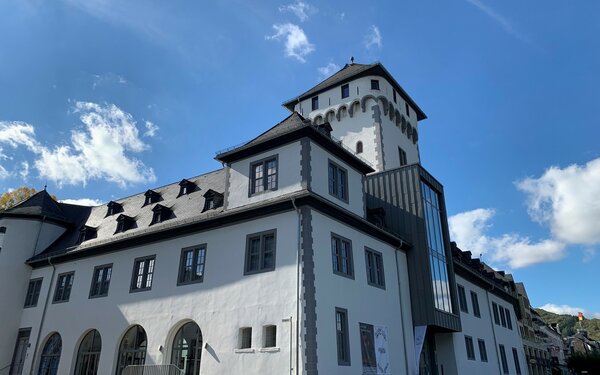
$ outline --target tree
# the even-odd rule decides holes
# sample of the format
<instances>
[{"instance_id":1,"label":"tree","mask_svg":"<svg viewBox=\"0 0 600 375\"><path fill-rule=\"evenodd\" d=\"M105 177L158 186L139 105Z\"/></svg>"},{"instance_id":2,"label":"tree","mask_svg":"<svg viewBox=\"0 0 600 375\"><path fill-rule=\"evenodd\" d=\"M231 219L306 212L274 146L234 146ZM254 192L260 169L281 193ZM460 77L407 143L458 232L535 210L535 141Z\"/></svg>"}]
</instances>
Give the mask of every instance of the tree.
<instances>
[{"instance_id":1,"label":"tree","mask_svg":"<svg viewBox=\"0 0 600 375\"><path fill-rule=\"evenodd\" d=\"M0 211L2 211L10 208L31 197L37 192L35 188L30 188L24 186L8 192L4 193L0 198ZM55 200L58 200L54 195L50 196Z\"/></svg>"}]
</instances>

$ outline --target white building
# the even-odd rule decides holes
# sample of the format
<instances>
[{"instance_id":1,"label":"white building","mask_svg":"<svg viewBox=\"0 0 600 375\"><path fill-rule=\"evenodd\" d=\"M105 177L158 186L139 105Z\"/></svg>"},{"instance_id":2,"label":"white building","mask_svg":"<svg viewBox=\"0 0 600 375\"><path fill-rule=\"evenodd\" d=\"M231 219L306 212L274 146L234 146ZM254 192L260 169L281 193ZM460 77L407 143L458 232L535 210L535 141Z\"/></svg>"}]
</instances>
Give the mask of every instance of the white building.
<instances>
[{"instance_id":1,"label":"white building","mask_svg":"<svg viewBox=\"0 0 600 375\"><path fill-rule=\"evenodd\" d=\"M381 64L351 64L305 93L283 105L294 111L288 118L242 146L217 154L224 168L92 208L54 202L45 190L0 215L0 320L0 374L126 374L143 365L162 373L207 374L411 374L469 374L454 338L461 335L461 318L447 225L442 186L419 165L418 124L426 116ZM507 355L517 339L506 332ZM491 327L492 334L503 335Z\"/></svg>"}]
</instances>

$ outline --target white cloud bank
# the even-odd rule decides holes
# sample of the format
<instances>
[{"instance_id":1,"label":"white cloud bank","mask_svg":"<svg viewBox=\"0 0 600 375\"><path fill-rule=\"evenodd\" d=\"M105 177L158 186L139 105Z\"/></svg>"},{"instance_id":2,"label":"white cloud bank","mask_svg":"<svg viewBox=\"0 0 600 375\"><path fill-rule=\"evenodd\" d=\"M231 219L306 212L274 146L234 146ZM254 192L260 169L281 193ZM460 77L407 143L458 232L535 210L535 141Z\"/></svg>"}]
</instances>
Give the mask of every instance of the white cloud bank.
<instances>
[{"instance_id":1,"label":"white cloud bank","mask_svg":"<svg viewBox=\"0 0 600 375\"><path fill-rule=\"evenodd\" d=\"M365 46L368 50L369 49L373 47L382 48L382 37L380 31L378 27L374 25L372 25L369 29L369 30L365 38Z\"/></svg>"},{"instance_id":2,"label":"white cloud bank","mask_svg":"<svg viewBox=\"0 0 600 375\"><path fill-rule=\"evenodd\" d=\"M310 15L315 13L319 10L314 6L302 1L297 1L294 3L280 6L279 11L283 13L290 12L294 14L298 17L301 22L305 22L309 19Z\"/></svg>"},{"instance_id":3,"label":"white cloud bank","mask_svg":"<svg viewBox=\"0 0 600 375\"><path fill-rule=\"evenodd\" d=\"M76 205L85 206L98 206L104 203L100 201L95 199L87 198L81 198L79 199L65 199L60 201L63 203Z\"/></svg>"},{"instance_id":4,"label":"white cloud bank","mask_svg":"<svg viewBox=\"0 0 600 375\"><path fill-rule=\"evenodd\" d=\"M547 311L557 314L563 314L568 315L577 316L579 312L582 312L586 318L600 318L600 312L590 312L589 310L579 307L575 307L567 305L546 304L540 307L540 308Z\"/></svg>"},{"instance_id":5,"label":"white cloud bank","mask_svg":"<svg viewBox=\"0 0 600 375\"><path fill-rule=\"evenodd\" d=\"M290 23L282 24L273 25L273 29L277 32L273 35L264 37L268 40L284 41L285 49L285 55L288 57L292 57L301 62L306 62L305 57L316 49L314 45L310 43L304 31L297 25Z\"/></svg>"}]
</instances>

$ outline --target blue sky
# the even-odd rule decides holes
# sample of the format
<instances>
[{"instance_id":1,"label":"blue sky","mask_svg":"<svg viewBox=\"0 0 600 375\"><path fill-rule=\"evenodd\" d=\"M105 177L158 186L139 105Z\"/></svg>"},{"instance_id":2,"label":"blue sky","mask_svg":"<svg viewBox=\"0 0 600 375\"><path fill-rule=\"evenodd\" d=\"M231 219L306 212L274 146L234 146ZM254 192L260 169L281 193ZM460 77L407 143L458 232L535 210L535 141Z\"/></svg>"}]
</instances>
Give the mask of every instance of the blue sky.
<instances>
[{"instance_id":1,"label":"blue sky","mask_svg":"<svg viewBox=\"0 0 600 375\"><path fill-rule=\"evenodd\" d=\"M444 184L454 240L492 265L513 272L516 279L525 282L532 304L563 312L583 311L600 317L600 302L594 278L600 266L600 157L597 108L600 101L600 3L545 0L543 7L534 2L488 0L335 2L275 1L264 2L232 1L215 2L83 0L43 1L6 0L0 3L0 137L0 192L26 185L41 189L47 182L49 191L61 199L85 199L103 202L220 168L213 158L216 151L247 140L288 116L281 103L314 85L354 57L358 63L382 62L430 118L420 123L421 163Z\"/></svg>"}]
</instances>

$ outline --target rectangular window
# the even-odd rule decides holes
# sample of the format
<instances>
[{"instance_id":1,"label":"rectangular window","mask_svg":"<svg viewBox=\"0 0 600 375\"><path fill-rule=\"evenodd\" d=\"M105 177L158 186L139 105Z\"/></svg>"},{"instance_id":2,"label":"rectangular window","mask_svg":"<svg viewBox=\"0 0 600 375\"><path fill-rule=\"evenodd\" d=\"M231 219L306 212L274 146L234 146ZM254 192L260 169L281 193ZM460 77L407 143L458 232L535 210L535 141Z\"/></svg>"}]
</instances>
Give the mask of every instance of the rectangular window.
<instances>
[{"instance_id":1,"label":"rectangular window","mask_svg":"<svg viewBox=\"0 0 600 375\"><path fill-rule=\"evenodd\" d=\"M380 88L379 84L379 80L371 80L371 90L379 90Z\"/></svg>"},{"instance_id":2,"label":"rectangular window","mask_svg":"<svg viewBox=\"0 0 600 375\"><path fill-rule=\"evenodd\" d=\"M409 103L405 103L405 108L407 116L408 117L410 118L410 108L408 104Z\"/></svg>"},{"instance_id":3,"label":"rectangular window","mask_svg":"<svg viewBox=\"0 0 600 375\"><path fill-rule=\"evenodd\" d=\"M477 293L473 291L471 291L471 299L473 308L473 312L474 316L479 317L481 317L480 310L479 306Z\"/></svg>"},{"instance_id":4,"label":"rectangular window","mask_svg":"<svg viewBox=\"0 0 600 375\"><path fill-rule=\"evenodd\" d=\"M504 345L499 345L499 349L500 353L502 366L503 372L504 374L508 374L509 372L506 354Z\"/></svg>"},{"instance_id":5,"label":"rectangular window","mask_svg":"<svg viewBox=\"0 0 600 375\"><path fill-rule=\"evenodd\" d=\"M29 281L29 283L24 306L26 308L30 307L34 307L37 305L40 293L43 278L36 278L38 279L33 279Z\"/></svg>"},{"instance_id":6,"label":"rectangular window","mask_svg":"<svg viewBox=\"0 0 600 375\"><path fill-rule=\"evenodd\" d=\"M239 335L239 348L242 349L248 349L252 347L252 328L250 327L242 327L244 328L240 328Z\"/></svg>"},{"instance_id":7,"label":"rectangular window","mask_svg":"<svg viewBox=\"0 0 600 375\"><path fill-rule=\"evenodd\" d=\"M250 171L251 180L250 185L250 195L252 195L264 191L277 190L277 178L278 162L277 157L271 157L251 164Z\"/></svg>"},{"instance_id":8,"label":"rectangular window","mask_svg":"<svg viewBox=\"0 0 600 375\"><path fill-rule=\"evenodd\" d=\"M329 194L347 202L348 200L348 195L347 190L348 188L347 173L346 169L345 169L330 161L329 160L328 173L328 184Z\"/></svg>"},{"instance_id":9,"label":"rectangular window","mask_svg":"<svg viewBox=\"0 0 600 375\"><path fill-rule=\"evenodd\" d=\"M202 245L182 249L178 277L178 285L202 282L204 273L206 253L206 245Z\"/></svg>"},{"instance_id":10,"label":"rectangular window","mask_svg":"<svg viewBox=\"0 0 600 375\"><path fill-rule=\"evenodd\" d=\"M349 345L348 330L347 309L337 308L335 310L336 336L337 344L337 349L338 365L343 366L350 366L350 356Z\"/></svg>"},{"instance_id":11,"label":"rectangular window","mask_svg":"<svg viewBox=\"0 0 600 375\"><path fill-rule=\"evenodd\" d=\"M521 375L521 371L518 354L517 349L513 347L512 350L513 358L517 375Z\"/></svg>"},{"instance_id":12,"label":"rectangular window","mask_svg":"<svg viewBox=\"0 0 600 375\"><path fill-rule=\"evenodd\" d=\"M131 292L150 290L152 285L153 275L154 270L155 266L155 255L146 257L140 258L135 259L130 291Z\"/></svg>"},{"instance_id":13,"label":"rectangular window","mask_svg":"<svg viewBox=\"0 0 600 375\"><path fill-rule=\"evenodd\" d=\"M112 271L112 264L107 264L109 265L104 265L95 267L93 275L90 289L89 298L103 297L108 295L109 287L111 279Z\"/></svg>"},{"instance_id":14,"label":"rectangular window","mask_svg":"<svg viewBox=\"0 0 600 375\"><path fill-rule=\"evenodd\" d=\"M54 295L53 303L63 302L67 302L69 300L70 294L72 288L74 276L74 272L59 274L58 277Z\"/></svg>"},{"instance_id":15,"label":"rectangular window","mask_svg":"<svg viewBox=\"0 0 600 375\"><path fill-rule=\"evenodd\" d=\"M478 339L478 345L480 354L480 358L482 362L488 362L487 352L485 342L483 339Z\"/></svg>"},{"instance_id":16,"label":"rectangular window","mask_svg":"<svg viewBox=\"0 0 600 375\"><path fill-rule=\"evenodd\" d=\"M333 269L334 273L339 275L348 277L353 278L354 275L353 270L353 262L351 242L350 240L332 234L331 240L332 246L332 251Z\"/></svg>"},{"instance_id":17,"label":"rectangular window","mask_svg":"<svg viewBox=\"0 0 600 375\"><path fill-rule=\"evenodd\" d=\"M318 110L319 106L319 103L318 96L316 96L311 99L312 107L312 111L317 110Z\"/></svg>"},{"instance_id":18,"label":"rectangular window","mask_svg":"<svg viewBox=\"0 0 600 375\"><path fill-rule=\"evenodd\" d=\"M394 103L397 103L397 95L395 90L393 90L393 99Z\"/></svg>"},{"instance_id":19,"label":"rectangular window","mask_svg":"<svg viewBox=\"0 0 600 375\"><path fill-rule=\"evenodd\" d=\"M349 97L349 84L346 84L341 86L341 97L342 99L348 97Z\"/></svg>"},{"instance_id":20,"label":"rectangular window","mask_svg":"<svg viewBox=\"0 0 600 375\"><path fill-rule=\"evenodd\" d=\"M505 313L506 317L507 327L511 330L513 329L512 325L512 321L510 311L509 309L506 309Z\"/></svg>"},{"instance_id":21,"label":"rectangular window","mask_svg":"<svg viewBox=\"0 0 600 375\"><path fill-rule=\"evenodd\" d=\"M403 149L399 147L398 149L399 153L399 158L400 166L408 165L407 164L407 157L406 153Z\"/></svg>"},{"instance_id":22,"label":"rectangular window","mask_svg":"<svg viewBox=\"0 0 600 375\"><path fill-rule=\"evenodd\" d=\"M361 347L363 374L377 374L377 364L375 352L374 329L373 325L363 323L359 323L361 342Z\"/></svg>"},{"instance_id":23,"label":"rectangular window","mask_svg":"<svg viewBox=\"0 0 600 375\"><path fill-rule=\"evenodd\" d=\"M468 309L465 291L464 287L458 284L457 285L459 300L460 310L466 313L468 313Z\"/></svg>"},{"instance_id":24,"label":"rectangular window","mask_svg":"<svg viewBox=\"0 0 600 375\"><path fill-rule=\"evenodd\" d=\"M499 315L498 310L498 305L494 302L492 302L492 306L493 310L494 321L496 325L500 325Z\"/></svg>"},{"instance_id":25,"label":"rectangular window","mask_svg":"<svg viewBox=\"0 0 600 375\"><path fill-rule=\"evenodd\" d=\"M365 256L367 276L368 284L382 288L385 288L385 281L383 265L383 258L381 253L371 249L365 248Z\"/></svg>"},{"instance_id":26,"label":"rectangular window","mask_svg":"<svg viewBox=\"0 0 600 375\"><path fill-rule=\"evenodd\" d=\"M245 263L244 275L262 272L271 271L275 269L276 241L276 230L272 230L264 232L247 235Z\"/></svg>"},{"instance_id":27,"label":"rectangular window","mask_svg":"<svg viewBox=\"0 0 600 375\"><path fill-rule=\"evenodd\" d=\"M475 355L473 341L472 337L468 336L465 336L465 343L466 347L467 357L469 360L475 360Z\"/></svg>"},{"instance_id":28,"label":"rectangular window","mask_svg":"<svg viewBox=\"0 0 600 375\"><path fill-rule=\"evenodd\" d=\"M264 326L264 338L263 347L266 348L276 347L276 337L277 327L274 325Z\"/></svg>"},{"instance_id":29,"label":"rectangular window","mask_svg":"<svg viewBox=\"0 0 600 375\"><path fill-rule=\"evenodd\" d=\"M507 327L506 326L505 309L501 306L499 306L499 310L500 316L501 324L503 327Z\"/></svg>"}]
</instances>

